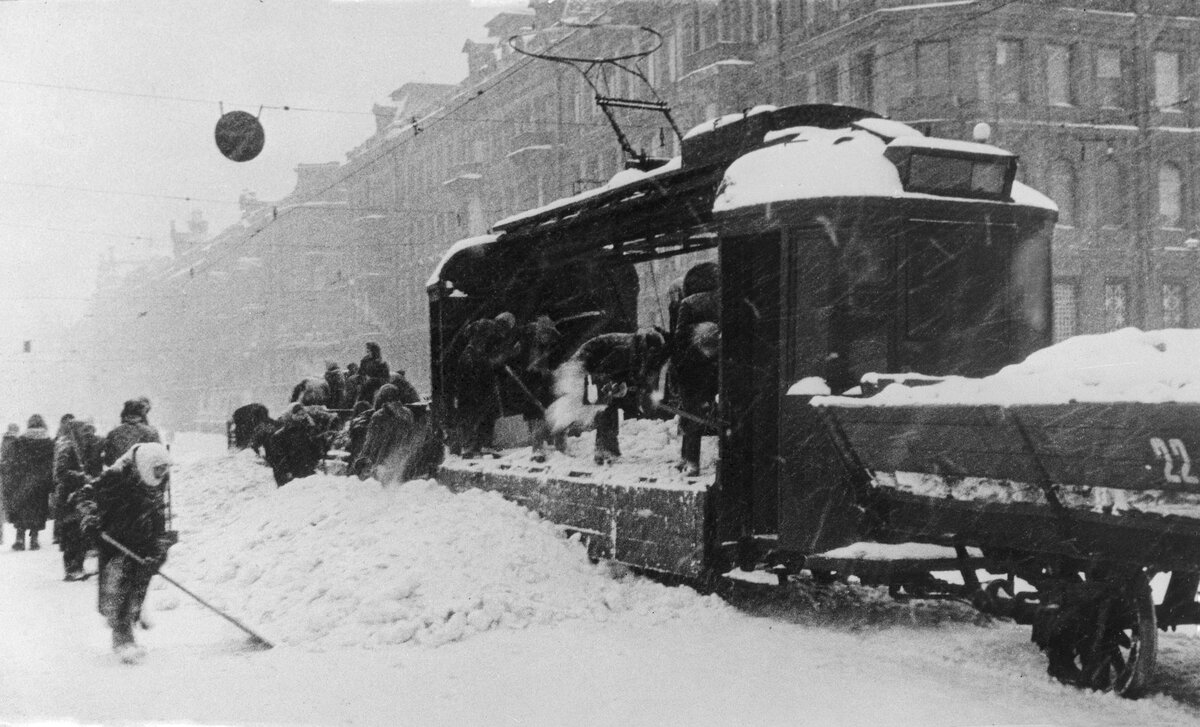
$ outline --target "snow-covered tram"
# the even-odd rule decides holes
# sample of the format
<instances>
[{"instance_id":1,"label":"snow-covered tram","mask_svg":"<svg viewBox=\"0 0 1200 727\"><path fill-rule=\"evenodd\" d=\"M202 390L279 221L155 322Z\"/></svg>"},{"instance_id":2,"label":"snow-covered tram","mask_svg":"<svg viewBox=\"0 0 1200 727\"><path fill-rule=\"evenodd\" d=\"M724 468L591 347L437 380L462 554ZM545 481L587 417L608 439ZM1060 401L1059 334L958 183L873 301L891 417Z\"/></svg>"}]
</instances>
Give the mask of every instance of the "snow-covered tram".
<instances>
[{"instance_id":1,"label":"snow-covered tram","mask_svg":"<svg viewBox=\"0 0 1200 727\"><path fill-rule=\"evenodd\" d=\"M667 295L655 265L676 256L713 257L720 266L720 394L710 425L720 454L699 477L680 477L669 454L631 468L597 466L582 457L530 463L528 448L491 460L448 457L437 476L451 486L489 488L526 504L585 539L593 553L640 568L691 577L767 563L780 572L840 563L821 554L862 541L896 543L915 539L952 547L950 565L960 565L968 586L978 586L967 553L975 531L918 527L936 512L879 498L853 444L826 408L809 405L814 395L852 391L867 373L903 378L989 375L1051 343L1051 238L1058 211L1049 199L1016 180L1017 158L994 145L933 138L867 111L836 104L757 108L702 124L684 137L680 157L620 172L608 185L502 220L485 236L460 241L447 252L429 279L434 418L448 432L459 380L454 363L464 328L472 321L510 311L519 321L547 315L560 325L559 362L591 335L632 330L650 319L639 306ZM1029 544L1019 522L1008 519L1002 539L1011 554ZM517 384L498 386L498 398L529 396ZM906 585L913 594L923 589L920 574Z\"/></svg>"}]
</instances>

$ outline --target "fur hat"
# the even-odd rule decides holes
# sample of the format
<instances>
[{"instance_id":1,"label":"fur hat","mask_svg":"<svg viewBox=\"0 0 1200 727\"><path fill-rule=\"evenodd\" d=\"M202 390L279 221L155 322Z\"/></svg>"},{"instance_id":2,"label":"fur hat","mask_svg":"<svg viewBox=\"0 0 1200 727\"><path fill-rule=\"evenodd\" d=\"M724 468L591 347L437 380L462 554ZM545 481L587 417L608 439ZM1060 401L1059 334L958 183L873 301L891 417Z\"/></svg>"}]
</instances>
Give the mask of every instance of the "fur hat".
<instances>
[{"instance_id":1,"label":"fur hat","mask_svg":"<svg viewBox=\"0 0 1200 727\"><path fill-rule=\"evenodd\" d=\"M385 384L376 392L375 399L375 404L376 408L383 404L400 400L400 392L399 388L392 384Z\"/></svg>"},{"instance_id":2,"label":"fur hat","mask_svg":"<svg viewBox=\"0 0 1200 727\"><path fill-rule=\"evenodd\" d=\"M36 428L45 429L47 426L43 417L39 414L32 414L27 421L27 428L32 429Z\"/></svg>"}]
</instances>

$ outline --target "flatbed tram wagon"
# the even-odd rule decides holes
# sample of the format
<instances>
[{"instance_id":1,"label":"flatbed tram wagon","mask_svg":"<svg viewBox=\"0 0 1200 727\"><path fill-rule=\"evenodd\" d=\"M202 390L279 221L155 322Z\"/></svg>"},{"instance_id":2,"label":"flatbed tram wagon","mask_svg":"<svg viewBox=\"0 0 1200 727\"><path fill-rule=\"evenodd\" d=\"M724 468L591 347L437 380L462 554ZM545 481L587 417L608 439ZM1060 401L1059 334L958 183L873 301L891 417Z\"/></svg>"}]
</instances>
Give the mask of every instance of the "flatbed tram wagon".
<instances>
[{"instance_id":1,"label":"flatbed tram wagon","mask_svg":"<svg viewBox=\"0 0 1200 727\"><path fill-rule=\"evenodd\" d=\"M811 405L812 394L852 390L866 373L984 376L1051 344L1050 249L1057 212L1051 200L1015 180L1017 157L994 146L933 138L864 110L834 104L760 108L707 123L684 136L681 157L621 174L606 186L500 221L487 236L460 241L448 251L429 280L434 420L449 432L455 394L454 350L467 323L508 310L524 321L544 313L559 323L564 357L589 336L636 328L640 272L660 258L709 251L719 261L721 301L720 395L712 425L720 446L715 477L666 488L651 478L605 479L584 467L564 475L533 466L503 470L449 457L437 475L448 486L496 489L585 537L593 555L688 578L765 565L779 571L854 572L854 561L823 555L853 543L931 543L949 548L979 606L1029 622L1059 678L1134 695L1145 689L1154 657L1155 609L1146 584L1147 570L1180 570L1200 561L1200 538L1155 530L1158 561L1129 542L1147 534L1102 520L1071 527L1053 498L1017 507L935 497L877 485L890 472L1013 477L1051 487L1036 455L1018 472L983 465L1016 461L1026 440L1003 428L1010 449L987 453L997 415L940 411L941 419L909 411ZM893 591L924 595L937 586L919 569L887 569ZM983 589L975 578L978 547L989 571L1009 576ZM1014 595L1016 577L1038 591ZM1196 592L1195 579L1184 579L1173 590ZM1180 623L1188 608L1175 608L1166 621Z\"/></svg>"}]
</instances>

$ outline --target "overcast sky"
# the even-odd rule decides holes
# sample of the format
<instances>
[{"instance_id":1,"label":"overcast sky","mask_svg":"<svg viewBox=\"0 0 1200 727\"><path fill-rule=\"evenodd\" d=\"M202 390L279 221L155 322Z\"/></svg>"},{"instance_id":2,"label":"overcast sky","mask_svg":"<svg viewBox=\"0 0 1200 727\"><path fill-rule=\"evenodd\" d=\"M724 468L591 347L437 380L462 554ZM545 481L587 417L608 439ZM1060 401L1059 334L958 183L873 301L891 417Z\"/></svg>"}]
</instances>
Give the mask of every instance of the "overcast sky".
<instances>
[{"instance_id":1,"label":"overcast sky","mask_svg":"<svg viewBox=\"0 0 1200 727\"><path fill-rule=\"evenodd\" d=\"M93 288L95 260L110 247L123 256L166 247L171 220L183 227L194 208L202 210L214 233L238 218L238 193L251 189L262 199L277 199L294 188L296 164L345 160L345 154L373 133L372 104L409 81L456 83L466 75L463 40L487 36L483 24L503 10L525 10L528 3L493 0L72 0L68 1L0 0L0 312L0 355L8 354L47 320L77 313ZM223 109L259 114L267 135L260 157L244 164L225 160L214 146L213 129ZM322 111L276 110L282 106Z\"/></svg>"}]
</instances>

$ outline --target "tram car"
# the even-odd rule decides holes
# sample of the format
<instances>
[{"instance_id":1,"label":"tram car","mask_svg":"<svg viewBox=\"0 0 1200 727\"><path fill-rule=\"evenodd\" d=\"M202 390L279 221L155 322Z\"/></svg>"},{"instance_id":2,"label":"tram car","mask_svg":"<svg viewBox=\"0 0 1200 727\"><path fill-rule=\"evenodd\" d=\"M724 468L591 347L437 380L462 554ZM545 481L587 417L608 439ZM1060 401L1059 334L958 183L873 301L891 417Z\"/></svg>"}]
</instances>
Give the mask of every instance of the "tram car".
<instances>
[{"instance_id":1,"label":"tram car","mask_svg":"<svg viewBox=\"0 0 1200 727\"><path fill-rule=\"evenodd\" d=\"M1052 500L1008 510L961 500L952 503L881 487L877 475L902 471L947 473L946 461L959 462L955 475L1014 476L994 469L1014 451L959 457L945 445L989 439L987 428L977 426L966 439L953 426L994 419L891 412L885 417L869 407L812 406L813 394L853 392L867 374L987 376L1051 343L1051 240L1058 211L1051 200L1016 180L1017 156L992 145L934 138L869 111L835 104L757 108L711 121L685 134L679 158L644 161L603 187L501 220L488 235L458 242L444 255L429 280L434 421L450 434L461 377L455 363L464 329L473 321L509 312L519 321L545 315L561 325L552 360L559 364L590 336L635 330L647 317L637 307L648 266L675 255L710 256L720 264L719 404L708 422L720 452L710 471L692 478L596 467L583 460L563 470L519 456L501 460L446 458L437 476L450 487L496 489L584 538L593 555L692 580L738 567L770 567L782 575L805 567L827 576L872 570L868 565L829 555L854 543L928 543L946 547L978 606L1034 624L1034 636L1050 656L1050 672L1064 681L1136 695L1146 688L1154 657L1155 605L1147 605L1149 568L1183 570L1200 559L1200 543L1187 534L1165 541L1176 559L1115 557L1136 533L1102 522L1064 528ZM900 560L881 572L896 593L927 594L931 564ZM982 588L974 576L979 565L1042 588L1018 597L1011 586ZM1025 480L1049 482L1036 465L1023 460ZM1181 623L1188 608L1175 608L1166 623Z\"/></svg>"}]
</instances>

